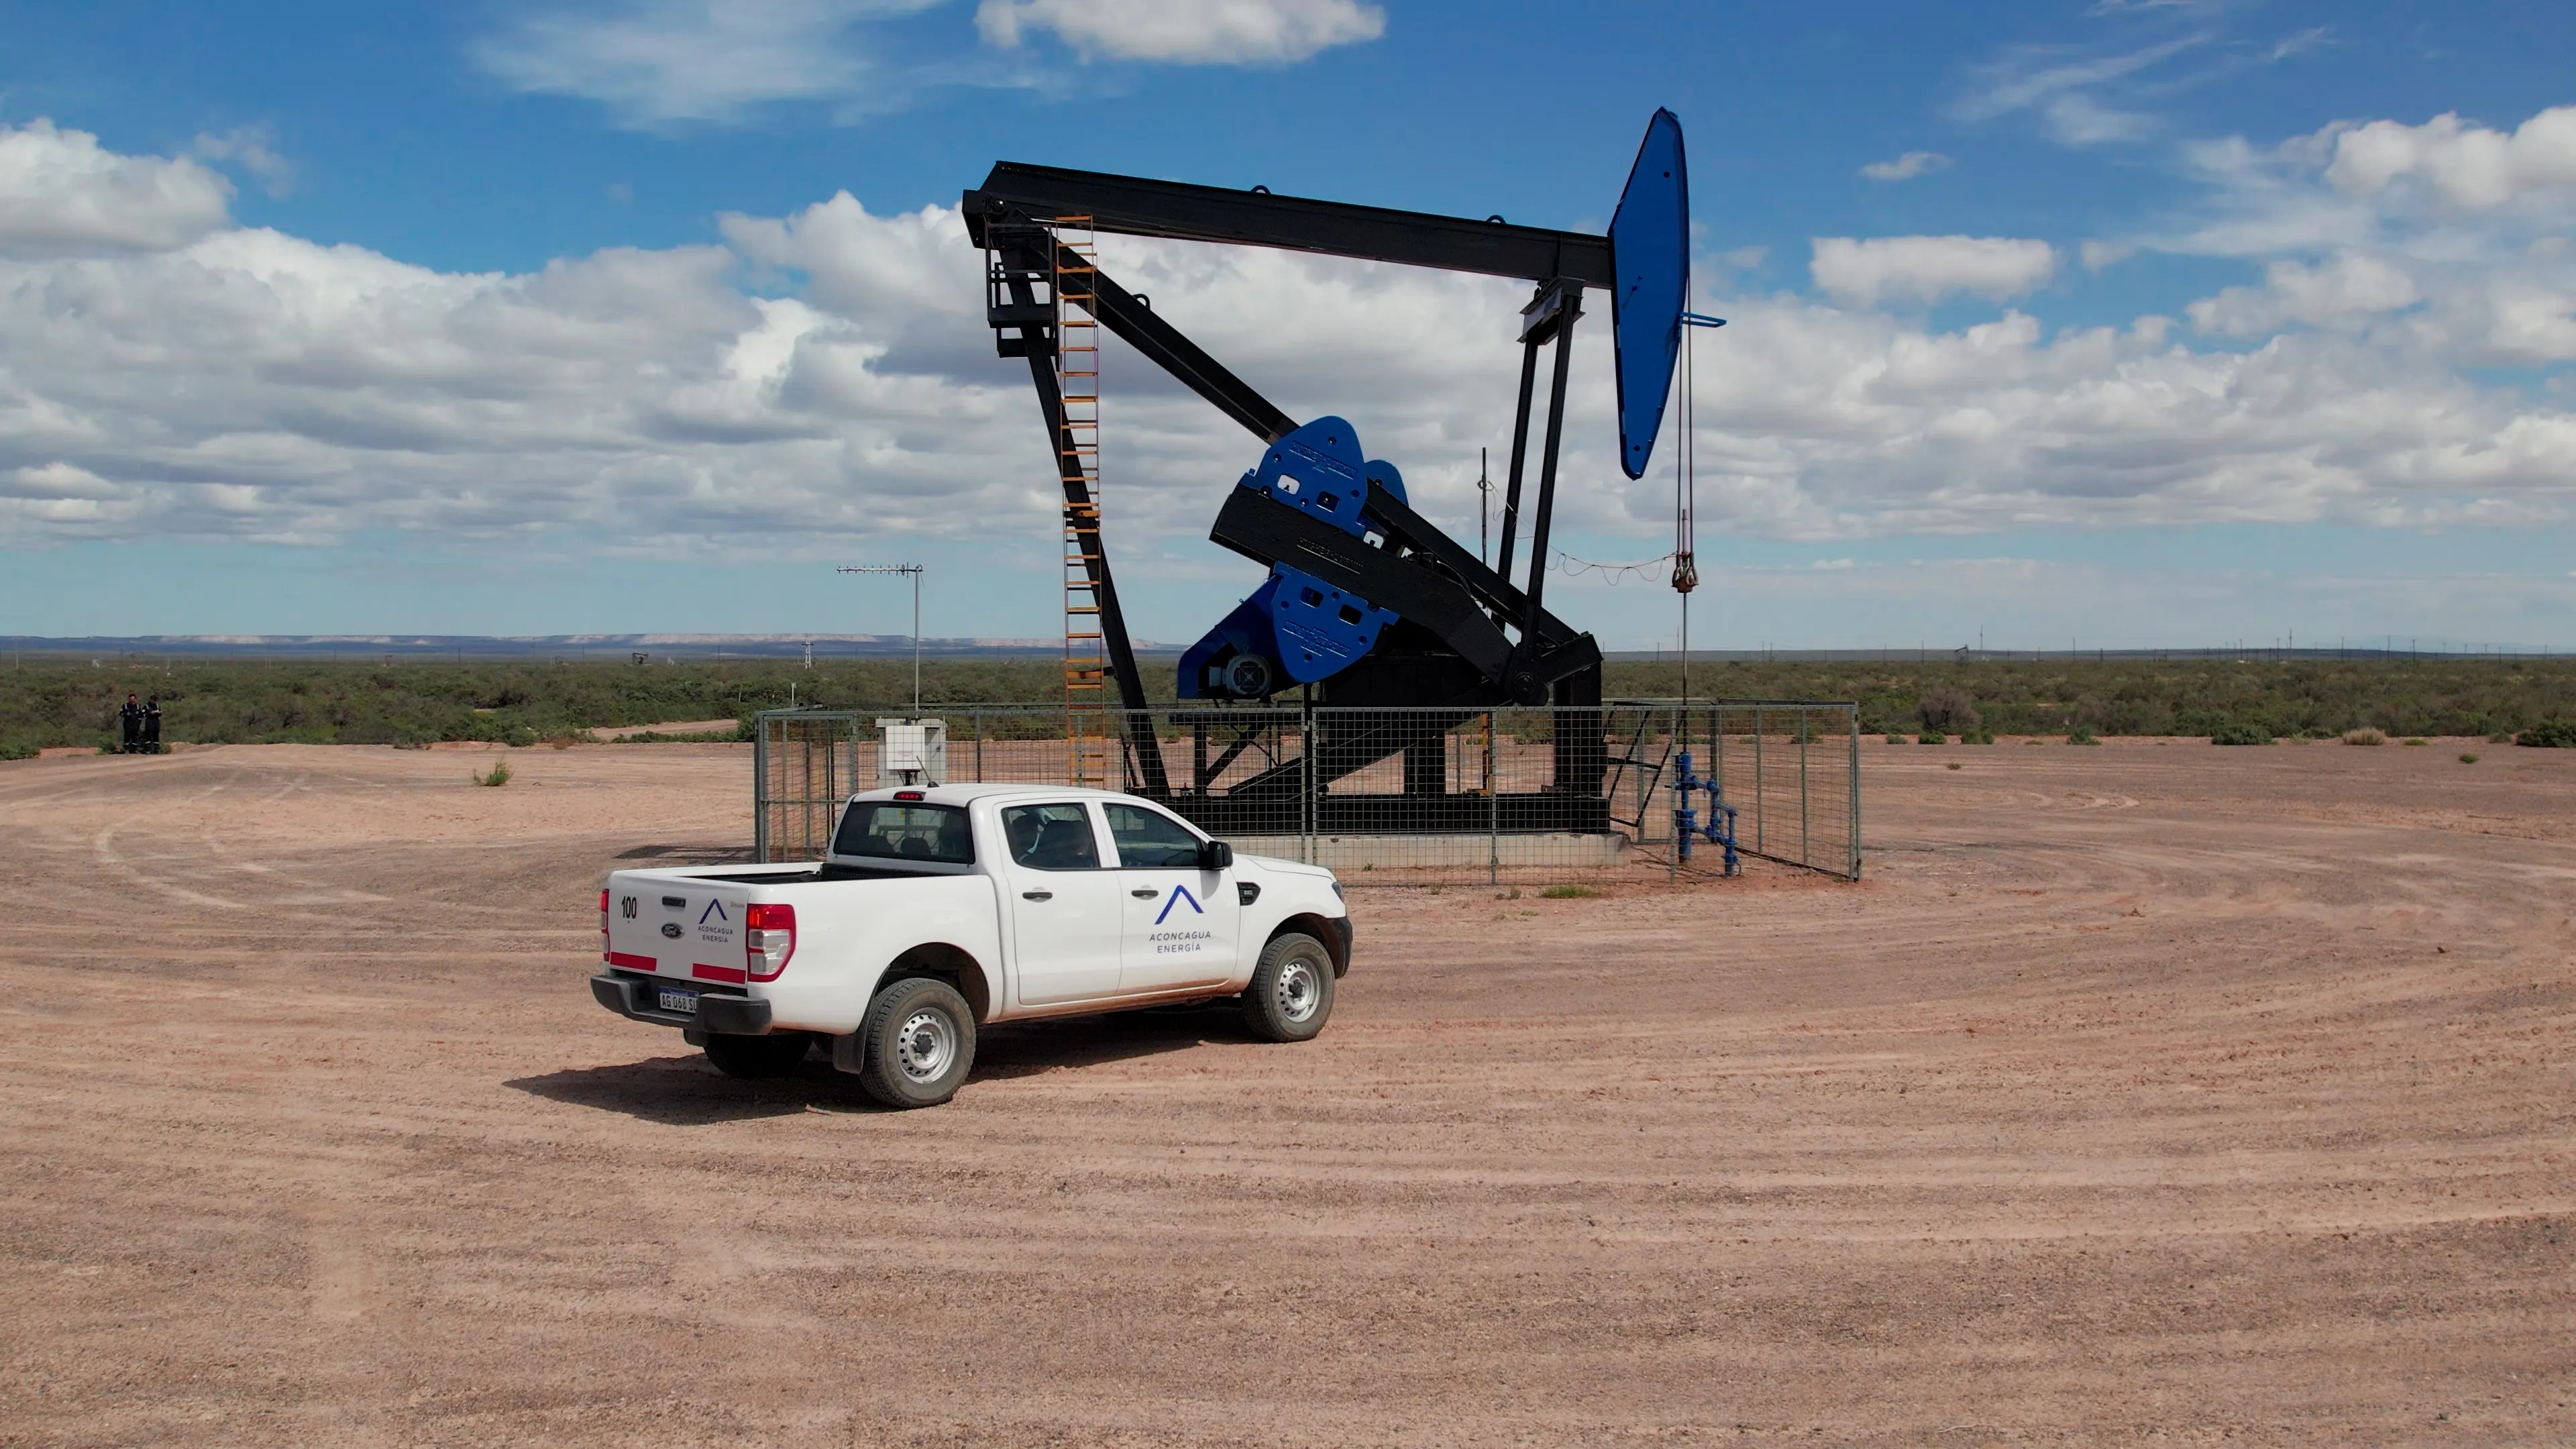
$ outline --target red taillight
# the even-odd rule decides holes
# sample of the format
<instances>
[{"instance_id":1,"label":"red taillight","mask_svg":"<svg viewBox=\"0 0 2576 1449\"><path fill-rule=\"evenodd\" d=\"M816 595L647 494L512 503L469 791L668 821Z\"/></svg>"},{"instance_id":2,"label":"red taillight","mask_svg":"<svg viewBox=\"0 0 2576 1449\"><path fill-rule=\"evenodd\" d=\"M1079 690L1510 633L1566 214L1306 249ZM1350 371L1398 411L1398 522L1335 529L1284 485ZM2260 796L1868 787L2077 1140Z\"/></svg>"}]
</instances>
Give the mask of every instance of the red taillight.
<instances>
[{"instance_id":1,"label":"red taillight","mask_svg":"<svg viewBox=\"0 0 2576 1449\"><path fill-rule=\"evenodd\" d=\"M917 802L925 799L924 792L916 790L897 791L893 798L898 801Z\"/></svg>"},{"instance_id":2,"label":"red taillight","mask_svg":"<svg viewBox=\"0 0 2576 1449\"><path fill-rule=\"evenodd\" d=\"M600 894L600 931L603 938L602 945L602 961L609 960L609 911L610 891L604 887Z\"/></svg>"},{"instance_id":3,"label":"red taillight","mask_svg":"<svg viewBox=\"0 0 2576 1449\"><path fill-rule=\"evenodd\" d=\"M745 920L746 974L753 981L773 981L782 973L794 953L796 928L793 906L781 904L754 904L747 908Z\"/></svg>"}]
</instances>

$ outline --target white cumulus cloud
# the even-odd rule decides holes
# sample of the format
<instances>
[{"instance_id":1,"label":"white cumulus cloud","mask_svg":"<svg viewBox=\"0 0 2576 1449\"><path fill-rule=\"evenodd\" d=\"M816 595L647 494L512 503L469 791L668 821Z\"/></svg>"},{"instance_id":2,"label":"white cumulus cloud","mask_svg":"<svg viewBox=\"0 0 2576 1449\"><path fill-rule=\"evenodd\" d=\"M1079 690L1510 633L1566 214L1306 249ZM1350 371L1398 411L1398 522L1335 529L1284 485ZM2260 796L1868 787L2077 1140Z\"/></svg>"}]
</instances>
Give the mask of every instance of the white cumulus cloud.
<instances>
[{"instance_id":1,"label":"white cumulus cloud","mask_svg":"<svg viewBox=\"0 0 2576 1449\"><path fill-rule=\"evenodd\" d=\"M609 9L532 5L473 45L473 56L485 71L520 91L575 96L600 102L624 123L644 125L675 121L731 121L768 102L845 98L877 80L875 67L854 29L867 20L924 9L940 0L628 0Z\"/></svg>"},{"instance_id":2,"label":"white cumulus cloud","mask_svg":"<svg viewBox=\"0 0 2576 1449\"><path fill-rule=\"evenodd\" d=\"M1333 46L1378 39L1385 29L1383 8L1356 0L981 0L975 19L987 42L1006 47L1019 45L1028 30L1049 29L1080 54L1120 59L1201 63L1281 63L1302 60Z\"/></svg>"},{"instance_id":3,"label":"white cumulus cloud","mask_svg":"<svg viewBox=\"0 0 2576 1449\"><path fill-rule=\"evenodd\" d=\"M231 187L222 176L191 159L123 156L104 150L92 133L60 129L40 118L20 127L0 126L0 256L22 259L172 250L186 245L227 223Z\"/></svg>"},{"instance_id":4,"label":"white cumulus cloud","mask_svg":"<svg viewBox=\"0 0 2576 1449\"><path fill-rule=\"evenodd\" d=\"M1860 174L1867 179L1890 182L1906 180L1948 168L1955 163L1943 154L1925 151L1909 151L1893 160L1868 163L1860 168Z\"/></svg>"},{"instance_id":5,"label":"white cumulus cloud","mask_svg":"<svg viewBox=\"0 0 2576 1449\"><path fill-rule=\"evenodd\" d=\"M2321 265L2311 266L2291 259L2271 263L2261 287L2233 287L2190 305L2188 315L2201 330L2242 336L2270 332L2292 323L2321 327L2345 326L2416 304L2423 296L2410 272L2386 258L2346 252Z\"/></svg>"},{"instance_id":6,"label":"white cumulus cloud","mask_svg":"<svg viewBox=\"0 0 2576 1449\"><path fill-rule=\"evenodd\" d=\"M2576 188L2576 107L2557 107L2540 112L2509 133L2463 122L2458 115L2447 113L2418 126L2383 119L2340 131L2332 136L2333 156L2326 178L2347 193L2370 196L2405 178L2419 179L2449 205L2474 209L2495 208L2532 192Z\"/></svg>"},{"instance_id":7,"label":"white cumulus cloud","mask_svg":"<svg viewBox=\"0 0 2576 1449\"><path fill-rule=\"evenodd\" d=\"M2000 300L2023 294L2045 283L2054 273L2057 255L2047 243L2038 240L1957 236L1907 236L1867 239L1814 237L1811 273L1816 286L1840 300L1866 308L1887 301L1931 302L1953 293L1965 292Z\"/></svg>"},{"instance_id":8,"label":"white cumulus cloud","mask_svg":"<svg viewBox=\"0 0 2576 1449\"><path fill-rule=\"evenodd\" d=\"M1050 539L1059 497L1024 362L995 358L982 317L982 262L955 213L936 206L885 216L838 195L784 216L724 217L719 246L604 251L519 274L441 272L370 251L221 223L173 246L0 256L0 545L173 536L314 542L384 531L430 540L559 538L567 548L673 554L760 544L806 558L888 535ZM1738 287L1707 299L1733 325L1695 338L1700 513L1707 528L1793 538L2236 521L2533 527L2576 516L2576 417L2565 394L2487 384L2473 368L2495 360L2576 356L2576 256L2528 239L2485 250L2380 244L2260 257L2262 281L2212 297L2191 319L2226 344L2201 346L2163 318L2055 331L2021 312L1950 330L1873 306L1965 291L2004 298L2046 279L2056 259L2044 244L2000 238L1886 238L1818 246L1820 301ZM1107 238L1102 263L1294 416L1347 415L1372 454L1395 461L1424 511L1472 533L1478 448L1507 446L1521 286L1496 280L1250 249ZM1258 456L1257 442L1114 343L1105 364L1109 506L1122 540L1151 549L1197 548L1223 488ZM1562 522L1566 528L1649 535L1670 523L1670 448L1643 483L1616 468L1608 349L1588 321L1570 396ZM182 163L106 155L49 194L68 215L98 215L140 175ZM2317 153L2302 184L2331 193Z\"/></svg>"}]
</instances>

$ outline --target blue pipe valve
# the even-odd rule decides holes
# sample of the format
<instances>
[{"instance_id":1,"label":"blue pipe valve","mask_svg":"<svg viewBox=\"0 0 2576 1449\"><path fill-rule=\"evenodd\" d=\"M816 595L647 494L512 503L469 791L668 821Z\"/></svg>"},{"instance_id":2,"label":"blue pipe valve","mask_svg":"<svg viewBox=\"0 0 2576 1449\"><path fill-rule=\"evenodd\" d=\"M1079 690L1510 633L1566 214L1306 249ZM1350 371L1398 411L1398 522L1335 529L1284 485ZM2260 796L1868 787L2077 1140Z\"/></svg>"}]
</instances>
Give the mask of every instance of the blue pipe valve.
<instances>
[{"instance_id":1,"label":"blue pipe valve","mask_svg":"<svg viewBox=\"0 0 2576 1449\"><path fill-rule=\"evenodd\" d=\"M1678 773L1675 783L1676 807L1673 811L1679 863L1690 863L1695 837L1702 837L1722 848L1724 877L1736 877L1742 872L1736 837L1737 809L1724 801L1720 784L1715 778L1703 779L1695 775L1692 752L1683 749L1678 756ZM1692 803L1694 792L1704 792L1709 796L1709 824L1700 826Z\"/></svg>"}]
</instances>

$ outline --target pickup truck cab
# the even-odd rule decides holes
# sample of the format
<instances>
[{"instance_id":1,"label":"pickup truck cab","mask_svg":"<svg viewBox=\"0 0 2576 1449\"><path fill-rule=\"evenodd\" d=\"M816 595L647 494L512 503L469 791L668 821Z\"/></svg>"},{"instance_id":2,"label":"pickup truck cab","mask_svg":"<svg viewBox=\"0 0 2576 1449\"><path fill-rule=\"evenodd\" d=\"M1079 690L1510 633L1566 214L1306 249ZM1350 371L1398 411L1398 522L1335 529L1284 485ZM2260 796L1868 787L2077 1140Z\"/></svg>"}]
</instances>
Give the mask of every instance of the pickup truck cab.
<instances>
[{"instance_id":1,"label":"pickup truck cab","mask_svg":"<svg viewBox=\"0 0 2576 1449\"><path fill-rule=\"evenodd\" d=\"M1238 997L1251 1034L1275 1042L1307 1041L1323 1029L1352 950L1341 886L1325 868L1234 852L1148 799L1102 790L1003 783L870 790L849 799L820 863L623 870L611 875L601 895L602 968L590 981L599 1004L630 1019L679 1029L730 1076L782 1075L819 1045L878 1100L901 1108L946 1102L970 1072L981 1025Z\"/></svg>"}]
</instances>

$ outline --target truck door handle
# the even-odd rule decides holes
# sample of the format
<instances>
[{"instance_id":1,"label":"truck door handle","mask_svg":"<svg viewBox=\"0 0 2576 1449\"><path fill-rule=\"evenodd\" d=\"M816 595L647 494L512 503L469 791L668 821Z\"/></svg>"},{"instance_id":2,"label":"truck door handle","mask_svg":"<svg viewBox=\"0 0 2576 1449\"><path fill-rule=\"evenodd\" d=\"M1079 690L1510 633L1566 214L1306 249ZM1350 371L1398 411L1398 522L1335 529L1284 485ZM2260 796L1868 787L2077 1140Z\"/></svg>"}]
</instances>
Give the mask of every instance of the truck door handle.
<instances>
[{"instance_id":1,"label":"truck door handle","mask_svg":"<svg viewBox=\"0 0 2576 1449\"><path fill-rule=\"evenodd\" d=\"M1044 901L1052 899L1053 892L1044 890L1031 890L1022 892L1022 897L1027 900L1034 901Z\"/></svg>"},{"instance_id":2,"label":"truck door handle","mask_svg":"<svg viewBox=\"0 0 2576 1449\"><path fill-rule=\"evenodd\" d=\"M1147 888L1131 889L1131 896L1142 899L1152 899L1157 897L1160 893L1159 889Z\"/></svg>"}]
</instances>

